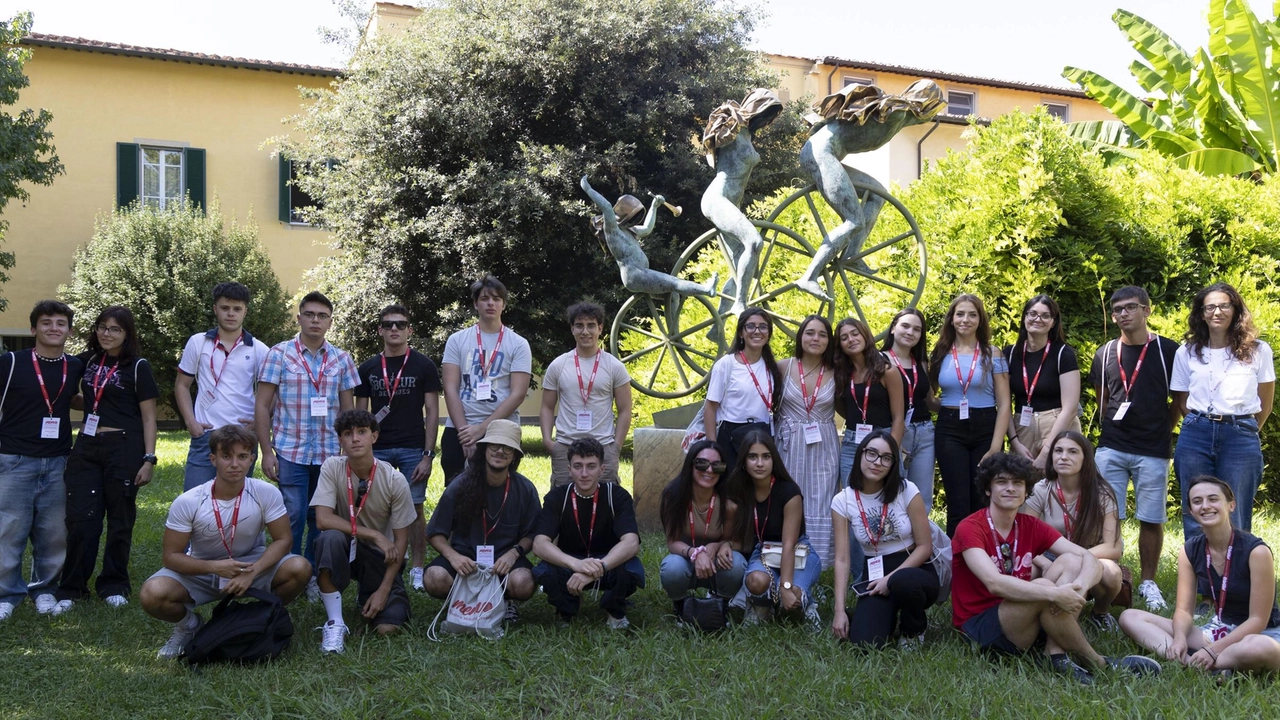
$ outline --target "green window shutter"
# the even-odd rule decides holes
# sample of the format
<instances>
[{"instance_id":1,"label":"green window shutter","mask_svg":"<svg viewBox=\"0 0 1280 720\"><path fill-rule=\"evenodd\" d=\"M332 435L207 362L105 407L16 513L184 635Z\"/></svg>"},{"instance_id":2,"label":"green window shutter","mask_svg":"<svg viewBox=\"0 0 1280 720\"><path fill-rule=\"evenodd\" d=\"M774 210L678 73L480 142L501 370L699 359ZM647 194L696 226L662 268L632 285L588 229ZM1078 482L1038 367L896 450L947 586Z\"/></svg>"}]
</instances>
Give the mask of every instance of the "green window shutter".
<instances>
[{"instance_id":1,"label":"green window shutter","mask_svg":"<svg viewBox=\"0 0 1280 720\"><path fill-rule=\"evenodd\" d=\"M183 148L183 164L186 190L192 204L200 209L203 214L206 204L206 153L205 149Z\"/></svg>"},{"instance_id":2,"label":"green window shutter","mask_svg":"<svg viewBox=\"0 0 1280 720\"><path fill-rule=\"evenodd\" d=\"M139 145L135 143L117 143L117 193L116 204L117 208L125 208L138 198L140 190L139 180L140 162L140 152Z\"/></svg>"},{"instance_id":3,"label":"green window shutter","mask_svg":"<svg viewBox=\"0 0 1280 720\"><path fill-rule=\"evenodd\" d=\"M291 222L291 204L289 179L291 172L291 162L281 154L279 158L279 175L278 218L280 222L287 223Z\"/></svg>"}]
</instances>

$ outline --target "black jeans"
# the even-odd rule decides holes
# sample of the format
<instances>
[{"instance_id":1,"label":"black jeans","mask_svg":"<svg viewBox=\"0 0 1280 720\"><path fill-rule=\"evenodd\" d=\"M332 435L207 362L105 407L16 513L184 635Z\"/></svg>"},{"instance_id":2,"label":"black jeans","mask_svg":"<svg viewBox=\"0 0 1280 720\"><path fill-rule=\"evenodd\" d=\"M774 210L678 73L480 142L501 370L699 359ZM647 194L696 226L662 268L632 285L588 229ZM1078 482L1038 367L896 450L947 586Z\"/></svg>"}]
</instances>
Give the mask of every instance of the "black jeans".
<instances>
[{"instance_id":1,"label":"black jeans","mask_svg":"<svg viewBox=\"0 0 1280 720\"><path fill-rule=\"evenodd\" d=\"M340 593L354 580L358 583L357 608L363 608L365 602L381 587L386 571L385 556L382 551L366 542L358 542L355 561L350 561L350 536L338 530L331 529L320 532L315 545L315 569L317 577L322 570L330 571L330 580ZM402 626L410 617L410 602L401 577L397 575L394 579L383 610L369 622L373 625Z\"/></svg>"},{"instance_id":2,"label":"black jeans","mask_svg":"<svg viewBox=\"0 0 1280 720\"><path fill-rule=\"evenodd\" d=\"M137 487L134 482L145 452L142 435L118 431L89 436L81 432L67 461L65 474L66 504L67 554L56 596L60 600L78 600L89 596L88 584L95 566L105 518L106 522L106 538L102 570L95 583L98 596L130 595L131 591L128 569L136 511Z\"/></svg>"},{"instance_id":3,"label":"black jeans","mask_svg":"<svg viewBox=\"0 0 1280 720\"><path fill-rule=\"evenodd\" d=\"M466 461L464 452L458 437L458 430L453 427L445 427L440 440L440 464L444 477L444 481L446 486L458 475L464 470Z\"/></svg>"},{"instance_id":4,"label":"black jeans","mask_svg":"<svg viewBox=\"0 0 1280 720\"><path fill-rule=\"evenodd\" d=\"M927 629L927 609L936 602L940 591L940 582L932 565L928 563L919 568L904 568L893 572L908 556L907 551L885 556L885 573L894 572L889 579L889 595L870 595L859 598L849 621L849 639L852 643L880 648L885 646L891 638L896 625L900 625L900 636L905 637L917 637Z\"/></svg>"},{"instance_id":5,"label":"black jeans","mask_svg":"<svg viewBox=\"0 0 1280 720\"><path fill-rule=\"evenodd\" d=\"M935 454L946 496L947 534L952 537L960 521L987 505L985 494L975 485L976 469L980 460L990 449L998 412L996 408L971 408L967 420L960 420L958 410L943 407L937 417L935 436Z\"/></svg>"},{"instance_id":6,"label":"black jeans","mask_svg":"<svg viewBox=\"0 0 1280 720\"><path fill-rule=\"evenodd\" d=\"M766 422L747 422L743 423L727 422L720 422L717 428L717 435L715 439L722 449L723 460L727 466L726 474L731 472L736 465L739 444L751 430L760 430L771 435L770 425Z\"/></svg>"},{"instance_id":7,"label":"black jeans","mask_svg":"<svg viewBox=\"0 0 1280 720\"><path fill-rule=\"evenodd\" d=\"M600 593L599 600L600 606L612 617L617 618L625 616L628 605L628 599L638 587L644 587L643 567L638 558L633 558L620 567L606 571L599 584ZM560 615L568 617L576 616L580 609L582 596L574 596L567 590L567 582L574 574L572 570L543 561L535 569L535 577L546 593L548 603L554 607ZM587 588L596 588L594 583Z\"/></svg>"}]
</instances>

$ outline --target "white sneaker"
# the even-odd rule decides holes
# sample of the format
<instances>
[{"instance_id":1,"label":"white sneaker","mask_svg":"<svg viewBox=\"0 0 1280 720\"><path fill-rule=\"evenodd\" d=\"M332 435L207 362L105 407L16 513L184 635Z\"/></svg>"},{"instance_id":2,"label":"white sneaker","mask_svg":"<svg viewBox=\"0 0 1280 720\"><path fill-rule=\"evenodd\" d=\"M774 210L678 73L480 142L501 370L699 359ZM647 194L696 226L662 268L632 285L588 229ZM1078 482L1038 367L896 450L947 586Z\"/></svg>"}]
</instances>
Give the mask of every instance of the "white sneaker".
<instances>
[{"instance_id":1,"label":"white sneaker","mask_svg":"<svg viewBox=\"0 0 1280 720\"><path fill-rule=\"evenodd\" d=\"M128 598L123 595L115 594L117 595L111 595L105 598L105 602L109 605L114 608L122 607L128 604Z\"/></svg>"},{"instance_id":2,"label":"white sneaker","mask_svg":"<svg viewBox=\"0 0 1280 720\"><path fill-rule=\"evenodd\" d=\"M35 599L35 604L38 615L46 615L52 613L57 603L55 596L48 593L38 595Z\"/></svg>"},{"instance_id":3,"label":"white sneaker","mask_svg":"<svg viewBox=\"0 0 1280 720\"><path fill-rule=\"evenodd\" d=\"M515 624L519 619L519 612L515 601L511 600L507 600L507 606L503 620L504 624Z\"/></svg>"},{"instance_id":4,"label":"white sneaker","mask_svg":"<svg viewBox=\"0 0 1280 720\"><path fill-rule=\"evenodd\" d=\"M411 587L415 590L420 591L424 591L424 569L419 567L413 567L410 571L410 575Z\"/></svg>"},{"instance_id":5,"label":"white sneaker","mask_svg":"<svg viewBox=\"0 0 1280 720\"><path fill-rule=\"evenodd\" d=\"M333 620L329 620L320 628L323 632L321 647L322 653L327 654L333 653L340 654L344 653L344 636L349 632L347 627L343 624L339 624Z\"/></svg>"},{"instance_id":6,"label":"white sneaker","mask_svg":"<svg viewBox=\"0 0 1280 720\"><path fill-rule=\"evenodd\" d=\"M319 602L321 598L321 594L316 577L313 576L310 580L305 590L306 598L309 603L314 603Z\"/></svg>"},{"instance_id":7,"label":"white sneaker","mask_svg":"<svg viewBox=\"0 0 1280 720\"><path fill-rule=\"evenodd\" d=\"M9 619L13 614L16 608L16 607L13 603L5 602L0 602L0 622Z\"/></svg>"},{"instance_id":8,"label":"white sneaker","mask_svg":"<svg viewBox=\"0 0 1280 720\"><path fill-rule=\"evenodd\" d=\"M615 618L611 616L607 615L606 622L607 627L612 630L626 630L630 625L628 618L625 615L619 618Z\"/></svg>"},{"instance_id":9,"label":"white sneaker","mask_svg":"<svg viewBox=\"0 0 1280 720\"><path fill-rule=\"evenodd\" d=\"M804 615L810 630L815 633L821 633L824 629L817 602L810 598L805 608Z\"/></svg>"},{"instance_id":10,"label":"white sneaker","mask_svg":"<svg viewBox=\"0 0 1280 720\"><path fill-rule=\"evenodd\" d=\"M772 609L766 606L750 604L744 613L743 619L744 625L753 626L769 622L772 618Z\"/></svg>"},{"instance_id":11,"label":"white sneaker","mask_svg":"<svg viewBox=\"0 0 1280 720\"><path fill-rule=\"evenodd\" d=\"M203 620L198 614L192 613L189 617L195 620L186 619L176 624L170 637L163 647L157 652L157 657L161 659L176 659L180 658L185 648L203 624Z\"/></svg>"},{"instance_id":12,"label":"white sneaker","mask_svg":"<svg viewBox=\"0 0 1280 720\"><path fill-rule=\"evenodd\" d=\"M1143 580L1138 587L1138 592L1143 598L1149 610L1154 611L1161 611L1167 609L1167 604L1157 584L1152 580Z\"/></svg>"},{"instance_id":13,"label":"white sneaker","mask_svg":"<svg viewBox=\"0 0 1280 720\"><path fill-rule=\"evenodd\" d=\"M898 644L902 652L913 653L923 648L926 634L922 633L917 636L900 636Z\"/></svg>"},{"instance_id":14,"label":"white sneaker","mask_svg":"<svg viewBox=\"0 0 1280 720\"><path fill-rule=\"evenodd\" d=\"M57 602L51 612L51 615L58 616L70 611L74 606L74 602L69 599L65 599Z\"/></svg>"}]
</instances>

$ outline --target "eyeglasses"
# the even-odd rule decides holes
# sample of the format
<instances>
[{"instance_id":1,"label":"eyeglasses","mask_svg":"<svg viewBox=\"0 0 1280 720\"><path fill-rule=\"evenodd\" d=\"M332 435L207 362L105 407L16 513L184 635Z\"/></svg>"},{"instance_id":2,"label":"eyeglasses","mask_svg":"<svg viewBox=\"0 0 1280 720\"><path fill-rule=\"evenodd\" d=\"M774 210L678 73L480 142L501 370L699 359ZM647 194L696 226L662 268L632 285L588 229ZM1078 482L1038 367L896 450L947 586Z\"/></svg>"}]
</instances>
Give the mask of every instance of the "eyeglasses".
<instances>
[{"instance_id":1,"label":"eyeglasses","mask_svg":"<svg viewBox=\"0 0 1280 720\"><path fill-rule=\"evenodd\" d=\"M1045 322L1051 321L1053 317L1051 313L1044 313L1028 312L1026 316L1027 320L1037 320Z\"/></svg>"},{"instance_id":2,"label":"eyeglasses","mask_svg":"<svg viewBox=\"0 0 1280 720\"><path fill-rule=\"evenodd\" d=\"M379 323L380 328L385 329L406 329L410 326L408 321L386 321L384 320Z\"/></svg>"},{"instance_id":3,"label":"eyeglasses","mask_svg":"<svg viewBox=\"0 0 1280 720\"><path fill-rule=\"evenodd\" d=\"M770 325L766 324L747 324L742 327L746 333L768 333Z\"/></svg>"},{"instance_id":4,"label":"eyeglasses","mask_svg":"<svg viewBox=\"0 0 1280 720\"><path fill-rule=\"evenodd\" d=\"M1149 306L1136 303L1131 303L1121 306L1112 306L1112 315L1115 317L1122 317L1137 312L1138 310L1147 308Z\"/></svg>"},{"instance_id":5,"label":"eyeglasses","mask_svg":"<svg viewBox=\"0 0 1280 720\"><path fill-rule=\"evenodd\" d=\"M1002 559L1002 572L1006 575L1012 575L1014 567L1014 561L1012 549L1009 543L1001 543L998 549Z\"/></svg>"},{"instance_id":6,"label":"eyeglasses","mask_svg":"<svg viewBox=\"0 0 1280 720\"><path fill-rule=\"evenodd\" d=\"M892 453L882 453L870 448L866 448L862 454L865 460L873 464L891 465L894 459Z\"/></svg>"},{"instance_id":7,"label":"eyeglasses","mask_svg":"<svg viewBox=\"0 0 1280 720\"><path fill-rule=\"evenodd\" d=\"M1225 314L1233 309L1233 303L1221 303L1219 304L1208 304L1204 305L1202 310L1205 315L1211 315L1218 311L1220 311Z\"/></svg>"},{"instance_id":8,"label":"eyeglasses","mask_svg":"<svg viewBox=\"0 0 1280 720\"><path fill-rule=\"evenodd\" d=\"M125 333L125 329L120 326L97 325L95 328L95 332L100 333L104 333L108 335L115 336L123 335Z\"/></svg>"},{"instance_id":9,"label":"eyeglasses","mask_svg":"<svg viewBox=\"0 0 1280 720\"><path fill-rule=\"evenodd\" d=\"M308 320L317 320L326 321L332 318L330 313L307 311L300 313L302 317Z\"/></svg>"},{"instance_id":10,"label":"eyeglasses","mask_svg":"<svg viewBox=\"0 0 1280 720\"><path fill-rule=\"evenodd\" d=\"M494 453L503 455L508 454L514 454L515 450L511 447L495 443L487 444L487 450Z\"/></svg>"},{"instance_id":11,"label":"eyeglasses","mask_svg":"<svg viewBox=\"0 0 1280 720\"><path fill-rule=\"evenodd\" d=\"M723 474L727 468L726 462L718 461L714 462L706 459L697 459L694 463L695 470L703 472L709 471L715 474Z\"/></svg>"}]
</instances>

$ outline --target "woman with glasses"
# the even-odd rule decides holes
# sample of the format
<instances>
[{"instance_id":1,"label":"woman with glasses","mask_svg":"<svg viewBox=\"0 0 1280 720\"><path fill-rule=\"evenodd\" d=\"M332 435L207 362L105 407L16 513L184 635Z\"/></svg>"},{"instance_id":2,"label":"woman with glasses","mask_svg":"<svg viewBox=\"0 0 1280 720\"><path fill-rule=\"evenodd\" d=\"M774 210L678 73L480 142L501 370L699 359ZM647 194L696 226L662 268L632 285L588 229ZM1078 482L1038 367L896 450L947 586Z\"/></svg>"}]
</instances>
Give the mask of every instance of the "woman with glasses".
<instances>
[{"instance_id":1,"label":"woman with glasses","mask_svg":"<svg viewBox=\"0 0 1280 720\"><path fill-rule=\"evenodd\" d=\"M930 356L930 381L940 394L940 408L936 429L936 455L947 501L947 534L952 537L961 520L985 506L983 494L975 483L977 465L986 457L1001 452L1010 419L1008 369L1003 353L991 346L989 320L982 301L973 294L961 294L952 301L945 316L939 336Z\"/></svg>"},{"instance_id":2,"label":"woman with glasses","mask_svg":"<svg viewBox=\"0 0 1280 720\"><path fill-rule=\"evenodd\" d=\"M1058 304L1049 296L1042 294L1029 299L1024 306L1017 342L1005 348L1004 355L1007 360L1013 400L1012 422L1009 432L1011 450L1031 459L1037 470L1045 472L1049 455L1048 441L1066 430L1081 432L1078 414L1081 378L1075 349L1066 343Z\"/></svg>"},{"instance_id":3,"label":"woman with glasses","mask_svg":"<svg viewBox=\"0 0 1280 720\"><path fill-rule=\"evenodd\" d=\"M96 564L105 515L106 537L102 568L96 582L96 593L114 608L127 604L131 589L128 570L138 489L151 481L156 461L156 402L159 392L149 363L141 357L134 316L128 308L110 305L97 316L82 359L85 369L81 385L82 405L72 404L85 412L83 426L65 466L67 550L54 614L66 613L76 601L90 597L89 580Z\"/></svg>"},{"instance_id":4,"label":"woman with glasses","mask_svg":"<svg viewBox=\"0 0 1280 720\"><path fill-rule=\"evenodd\" d=\"M935 432L933 415L939 408L930 383L928 371L928 347L923 313L914 308L906 308L895 315L890 324L887 336L881 346L882 353L902 378L905 426L901 447L903 473L918 488L927 511L932 508L935 465Z\"/></svg>"},{"instance_id":5,"label":"woman with glasses","mask_svg":"<svg viewBox=\"0 0 1280 720\"><path fill-rule=\"evenodd\" d=\"M1170 386L1177 410L1184 418L1174 452L1174 470L1181 488L1184 535L1189 538L1200 532L1192 516L1187 494L1191 479L1206 474L1222 479L1232 490L1236 500L1232 517L1233 527L1250 531L1255 495L1262 479L1263 463L1259 434L1273 407L1275 376L1272 349L1259 338L1250 313L1238 291L1227 283L1214 283L1194 295L1183 345L1175 353Z\"/></svg>"},{"instance_id":6,"label":"woman with glasses","mask_svg":"<svg viewBox=\"0 0 1280 720\"><path fill-rule=\"evenodd\" d=\"M897 440L883 428L868 435L858 446L848 486L830 502L835 533L836 557L834 566L835 612L832 624L833 635L859 645L883 648L898 630L900 647L915 651L922 645L927 624L926 610L939 598L940 581L930 561L933 552L931 530L924 504L916 486L900 476ZM856 541L865 556L863 575L866 580L851 587L859 597L851 619L845 608L850 576L850 545Z\"/></svg>"},{"instance_id":7,"label":"woman with glasses","mask_svg":"<svg viewBox=\"0 0 1280 720\"><path fill-rule=\"evenodd\" d=\"M772 433L772 416L779 404L783 390L782 375L769 345L773 327L772 320L762 308L752 307L744 311L738 318L735 338L728 354L716 361L711 370L704 408L704 428L707 438L715 438L722 451L722 461L731 468L736 462L736 451L746 433L755 428Z\"/></svg>"},{"instance_id":8,"label":"woman with glasses","mask_svg":"<svg viewBox=\"0 0 1280 720\"><path fill-rule=\"evenodd\" d=\"M837 323L836 334L840 350L836 358L836 384L837 400L836 411L845 419L845 429L841 446L840 483L846 483L854 464L854 455L862 440L876 429L888 429L899 444L905 432L904 398L900 373L890 370L889 361L875 348L873 335L866 323L858 319L846 318Z\"/></svg>"},{"instance_id":9,"label":"woman with glasses","mask_svg":"<svg viewBox=\"0 0 1280 720\"><path fill-rule=\"evenodd\" d=\"M660 517L666 537L669 554L660 563L660 578L662 587L672 601L675 615L679 618L685 598L696 588L706 588L719 597L732 598L742 588L746 562L742 554L741 535L734 536L733 528L738 527L739 504L730 497L723 479L726 468L720 448L714 441L702 440L690 445L680 475L664 488L660 502Z\"/></svg>"}]
</instances>

